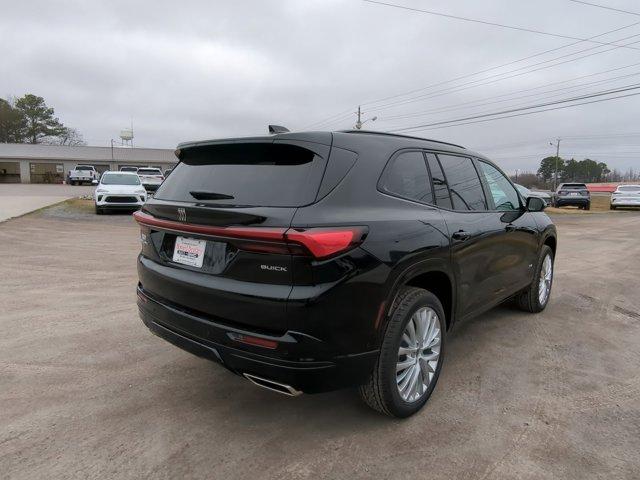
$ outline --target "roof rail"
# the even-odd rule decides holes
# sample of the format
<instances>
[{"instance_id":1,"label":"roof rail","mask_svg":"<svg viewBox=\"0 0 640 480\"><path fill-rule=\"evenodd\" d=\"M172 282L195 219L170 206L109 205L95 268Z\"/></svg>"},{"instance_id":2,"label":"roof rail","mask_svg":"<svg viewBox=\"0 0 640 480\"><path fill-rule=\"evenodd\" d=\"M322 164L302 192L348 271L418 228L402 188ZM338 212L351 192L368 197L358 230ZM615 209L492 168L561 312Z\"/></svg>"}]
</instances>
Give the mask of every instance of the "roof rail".
<instances>
[{"instance_id":1,"label":"roof rail","mask_svg":"<svg viewBox=\"0 0 640 480\"><path fill-rule=\"evenodd\" d=\"M460 145L442 141L420 137L406 135L387 132L376 131L364 130L340 130L339 133L349 133L379 135L398 137L405 138L415 139L437 143L448 145L456 147L463 149L466 149L466 147Z\"/></svg>"}]
</instances>

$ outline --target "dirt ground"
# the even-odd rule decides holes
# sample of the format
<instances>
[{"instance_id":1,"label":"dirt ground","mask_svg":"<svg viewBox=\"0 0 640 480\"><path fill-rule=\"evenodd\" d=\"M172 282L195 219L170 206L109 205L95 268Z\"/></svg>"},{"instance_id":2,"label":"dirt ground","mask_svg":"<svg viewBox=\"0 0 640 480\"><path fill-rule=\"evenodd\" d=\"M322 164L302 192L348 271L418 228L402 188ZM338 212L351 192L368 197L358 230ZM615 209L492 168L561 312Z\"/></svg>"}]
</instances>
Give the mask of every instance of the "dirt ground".
<instances>
[{"instance_id":1,"label":"dirt ground","mask_svg":"<svg viewBox=\"0 0 640 480\"><path fill-rule=\"evenodd\" d=\"M289 398L258 388L214 364L185 353L149 333L138 318L135 303L135 259L139 249L138 230L129 215L97 216L79 202L55 207L0 224L1 253L0 272L0 477L11 479L58 478L132 478L299 479L418 478L441 479L639 478L640 466L640 212L555 216L560 234L554 288L547 311L534 316L504 306L458 326L450 336L446 361L436 391L422 412L406 420L391 420L366 408L352 390Z\"/></svg>"}]
</instances>

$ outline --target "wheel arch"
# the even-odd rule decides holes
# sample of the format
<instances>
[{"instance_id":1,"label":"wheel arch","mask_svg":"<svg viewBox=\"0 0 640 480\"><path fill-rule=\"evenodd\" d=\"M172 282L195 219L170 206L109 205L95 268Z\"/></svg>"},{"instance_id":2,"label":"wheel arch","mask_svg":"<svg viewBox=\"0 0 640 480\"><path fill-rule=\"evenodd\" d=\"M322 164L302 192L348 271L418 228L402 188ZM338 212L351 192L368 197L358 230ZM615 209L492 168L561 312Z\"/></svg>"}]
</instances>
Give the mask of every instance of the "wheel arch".
<instances>
[{"instance_id":1,"label":"wheel arch","mask_svg":"<svg viewBox=\"0 0 640 480\"><path fill-rule=\"evenodd\" d=\"M402 288L408 286L420 288L427 290L434 294L442 303L446 318L446 327L448 331L454 324L455 316L456 294L455 282L453 273L446 262L427 261L410 267L405 270L400 274L396 278L387 301L387 307L385 311L382 334L384 334L384 330L390 314L395 306L396 300Z\"/></svg>"}]
</instances>

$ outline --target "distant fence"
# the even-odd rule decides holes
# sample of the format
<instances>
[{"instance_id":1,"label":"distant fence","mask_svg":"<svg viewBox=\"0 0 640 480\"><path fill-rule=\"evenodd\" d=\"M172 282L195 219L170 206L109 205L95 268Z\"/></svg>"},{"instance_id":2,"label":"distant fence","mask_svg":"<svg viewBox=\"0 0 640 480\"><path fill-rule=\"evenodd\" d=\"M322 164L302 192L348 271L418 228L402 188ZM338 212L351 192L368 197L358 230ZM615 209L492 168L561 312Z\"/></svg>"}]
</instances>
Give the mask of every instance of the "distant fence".
<instances>
[{"instance_id":1,"label":"distant fence","mask_svg":"<svg viewBox=\"0 0 640 480\"><path fill-rule=\"evenodd\" d=\"M591 183L586 185L589 192L601 192L610 193L616 190L619 183Z\"/></svg>"}]
</instances>

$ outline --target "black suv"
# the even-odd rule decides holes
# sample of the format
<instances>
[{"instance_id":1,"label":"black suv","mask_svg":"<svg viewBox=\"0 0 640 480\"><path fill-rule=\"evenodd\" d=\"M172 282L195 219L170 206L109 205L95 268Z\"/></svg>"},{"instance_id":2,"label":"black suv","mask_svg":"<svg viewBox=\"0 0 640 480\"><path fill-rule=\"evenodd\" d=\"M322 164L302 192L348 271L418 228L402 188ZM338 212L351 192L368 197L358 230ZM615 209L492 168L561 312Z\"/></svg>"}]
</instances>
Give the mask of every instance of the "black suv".
<instances>
[{"instance_id":1,"label":"black suv","mask_svg":"<svg viewBox=\"0 0 640 480\"><path fill-rule=\"evenodd\" d=\"M544 310L551 290L556 231L538 197L525 201L507 177L487 158L452 144L418 138L365 131L286 133L265 137L221 140L180 144L176 153L180 163L135 218L141 226L142 251L138 259L138 305L142 320L153 333L184 349L217 362L260 386L292 396L358 385L365 401L380 412L399 417L411 416L425 404L438 379L446 347L446 334L456 322L481 313L511 297L529 313Z\"/></svg>"},{"instance_id":2,"label":"black suv","mask_svg":"<svg viewBox=\"0 0 640 480\"><path fill-rule=\"evenodd\" d=\"M585 183L561 183L559 186L555 195L554 202L554 206L558 207L567 206L576 206L580 209L590 210L590 193Z\"/></svg>"}]
</instances>

